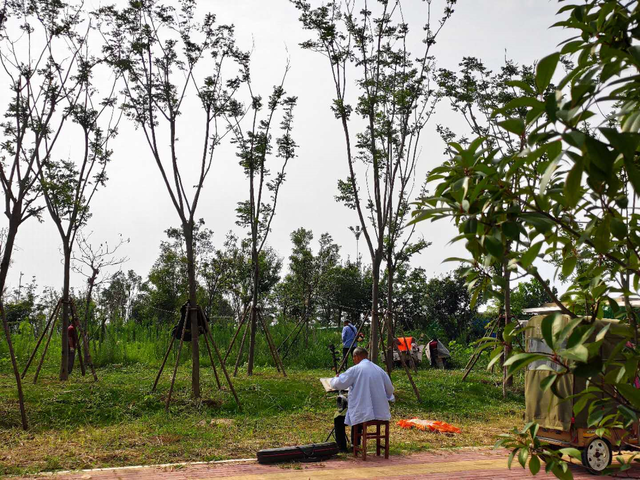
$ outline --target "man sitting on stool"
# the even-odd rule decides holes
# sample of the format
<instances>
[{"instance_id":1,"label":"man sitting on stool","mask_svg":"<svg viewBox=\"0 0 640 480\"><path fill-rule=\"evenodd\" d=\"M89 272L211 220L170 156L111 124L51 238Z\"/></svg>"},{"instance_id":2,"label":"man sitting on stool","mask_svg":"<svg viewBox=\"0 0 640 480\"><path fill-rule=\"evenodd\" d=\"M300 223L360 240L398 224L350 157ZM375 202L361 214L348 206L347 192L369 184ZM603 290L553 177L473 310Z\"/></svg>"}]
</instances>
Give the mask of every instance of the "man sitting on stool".
<instances>
[{"instance_id":1,"label":"man sitting on stool","mask_svg":"<svg viewBox=\"0 0 640 480\"><path fill-rule=\"evenodd\" d=\"M336 390L349 390L348 405L346 417L335 417L336 436L337 442L341 449L346 450L346 441L344 433L344 425L348 425L352 427L352 438L354 438L353 428L365 422L374 420L387 421L391 419L389 403L395 401L394 394L394 388L388 375L384 370L368 360L368 353L366 349L359 347L353 351L353 359L354 365L343 373L331 379L330 386ZM340 426L342 419L344 424Z\"/></svg>"}]
</instances>

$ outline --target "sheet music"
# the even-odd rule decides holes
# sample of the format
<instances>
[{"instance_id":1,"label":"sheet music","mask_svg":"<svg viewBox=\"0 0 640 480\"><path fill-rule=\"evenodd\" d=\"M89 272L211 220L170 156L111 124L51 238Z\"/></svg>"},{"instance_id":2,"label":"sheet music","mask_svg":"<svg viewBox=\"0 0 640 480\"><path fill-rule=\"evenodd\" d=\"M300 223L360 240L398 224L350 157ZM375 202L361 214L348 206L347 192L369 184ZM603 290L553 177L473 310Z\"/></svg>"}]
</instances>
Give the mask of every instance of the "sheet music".
<instances>
[{"instance_id":1,"label":"sheet music","mask_svg":"<svg viewBox=\"0 0 640 480\"><path fill-rule=\"evenodd\" d=\"M326 392L333 392L338 391L331 387L330 382L331 378L321 378L319 379L322 385Z\"/></svg>"}]
</instances>

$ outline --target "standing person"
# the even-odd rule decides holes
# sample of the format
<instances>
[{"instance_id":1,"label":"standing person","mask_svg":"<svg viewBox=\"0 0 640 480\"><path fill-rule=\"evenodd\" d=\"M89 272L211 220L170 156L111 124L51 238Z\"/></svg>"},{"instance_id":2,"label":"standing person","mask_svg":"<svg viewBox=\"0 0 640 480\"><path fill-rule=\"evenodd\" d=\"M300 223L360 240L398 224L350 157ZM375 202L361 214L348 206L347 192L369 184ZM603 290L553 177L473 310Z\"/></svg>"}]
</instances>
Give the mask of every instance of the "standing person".
<instances>
[{"instance_id":1,"label":"standing person","mask_svg":"<svg viewBox=\"0 0 640 480\"><path fill-rule=\"evenodd\" d=\"M75 327L73 321L69 325L67 333L68 337L68 346L69 350L68 359L68 374L70 375L72 371L74 363L76 350L78 344L78 340L77 331Z\"/></svg>"},{"instance_id":2,"label":"standing person","mask_svg":"<svg viewBox=\"0 0 640 480\"><path fill-rule=\"evenodd\" d=\"M344 366L346 367L348 363L348 358L351 349L357 347L357 338L356 340L357 331L355 327L347 320L343 321L344 326L342 331L343 355Z\"/></svg>"},{"instance_id":3,"label":"standing person","mask_svg":"<svg viewBox=\"0 0 640 480\"><path fill-rule=\"evenodd\" d=\"M368 350L358 347L353 352L353 358L354 366L350 368L344 373L333 378L329 382L331 387L336 390L349 390L348 397L348 406L343 423L352 427L352 440L354 437L353 432L355 428L362 428L361 423L374 420L387 421L391 419L389 403L395 401L393 385L387 373L368 359ZM338 424L336 421L336 439L340 433L344 436L344 431L338 433Z\"/></svg>"}]
</instances>

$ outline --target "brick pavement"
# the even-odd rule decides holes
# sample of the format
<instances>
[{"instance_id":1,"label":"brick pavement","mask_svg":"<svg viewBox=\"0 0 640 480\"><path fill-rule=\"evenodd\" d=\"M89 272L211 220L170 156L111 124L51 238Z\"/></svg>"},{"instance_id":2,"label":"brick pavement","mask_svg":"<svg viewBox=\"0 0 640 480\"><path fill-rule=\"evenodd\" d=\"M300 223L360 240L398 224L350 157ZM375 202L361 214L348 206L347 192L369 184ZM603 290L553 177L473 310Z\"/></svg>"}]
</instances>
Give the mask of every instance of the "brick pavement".
<instances>
[{"instance_id":1,"label":"brick pavement","mask_svg":"<svg viewBox=\"0 0 640 480\"><path fill-rule=\"evenodd\" d=\"M58 480L83 480L87 479L106 480L146 480L160 478L170 480L207 479L240 480L292 480L297 479L332 480L377 479L396 480L419 479L451 479L460 480L483 479L518 479L527 478L550 479L555 477L543 474L533 477L515 462L512 470L507 470L507 455L505 451L483 450L465 450L456 452L446 451L427 452L405 456L396 456L389 459L369 457L366 462L349 456L335 459L320 463L299 463L270 466L261 465L252 462L234 463L208 463L177 465L158 467L136 467L63 473L46 477ZM580 466L571 466L576 480L597 479ZM640 478L640 467L630 472L625 472L620 478Z\"/></svg>"}]
</instances>

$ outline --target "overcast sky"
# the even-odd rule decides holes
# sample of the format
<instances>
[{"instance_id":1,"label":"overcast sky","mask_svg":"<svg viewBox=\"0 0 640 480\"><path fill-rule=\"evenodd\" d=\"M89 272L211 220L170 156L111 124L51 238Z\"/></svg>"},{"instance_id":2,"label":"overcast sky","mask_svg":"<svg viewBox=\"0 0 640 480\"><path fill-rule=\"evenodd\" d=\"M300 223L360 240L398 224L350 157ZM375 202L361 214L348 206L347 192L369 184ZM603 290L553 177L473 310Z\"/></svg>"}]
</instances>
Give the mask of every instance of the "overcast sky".
<instances>
[{"instance_id":1,"label":"overcast sky","mask_svg":"<svg viewBox=\"0 0 640 480\"><path fill-rule=\"evenodd\" d=\"M297 45L310 36L300 28L297 10L286 0L199 0L202 8L216 13L220 23L235 23L237 39L243 49L254 48L252 65L255 87L267 96L271 86L279 81L286 59L290 56L291 68L286 85L288 93L299 97L293 135L299 146L297 158L290 165L282 191L269 243L285 258L290 254L290 232L299 227L311 229L317 239L322 232L329 232L341 247L342 258L355 257L356 241L347 226L358 224L355 212L335 202L336 180L348 176L342 131L330 110L332 88L329 67L324 57L302 49ZM115 154L108 170L109 181L106 188L98 192L91 207L93 214L87 229L94 240L115 242L119 233L131 240L122 253L131 259L121 268L134 270L145 277L158 254L158 246L167 228L178 225L178 217L163 186L160 175L140 132L123 123L117 140L112 144ZM566 32L547 28L554 22L558 4L555 0L459 0L454 14L442 32L434 51L439 67L455 69L464 56L478 56L490 69L499 70L506 56L519 64L530 64L555 50L556 45L566 37ZM246 198L247 183L231 147L218 151L200 203L199 215L214 232L214 241L221 246L226 232L233 229L240 233L235 224L235 209L237 202ZM24 274L23 283L35 275L39 286L61 287L62 281L60 243L56 229L45 213L43 224L31 220L20 228L9 282L15 287L20 271ZM465 255L462 245L448 246L448 242L456 233L453 227L443 221L434 224L422 222L417 232L434 244L413 260L413 265L424 267L431 276L453 269L453 264L441 264L444 257ZM443 143L434 130L439 122L458 132L464 131L464 123L443 101L422 137L422 152L418 174L420 178L443 161ZM424 23L425 3L417 0L404 0L405 16L414 30ZM84 280L74 273L71 285L80 286ZM443 0L433 0L434 9L438 12ZM366 254L364 238L360 238L360 252ZM188 124L182 123L182 135L187 135Z\"/></svg>"}]
</instances>

